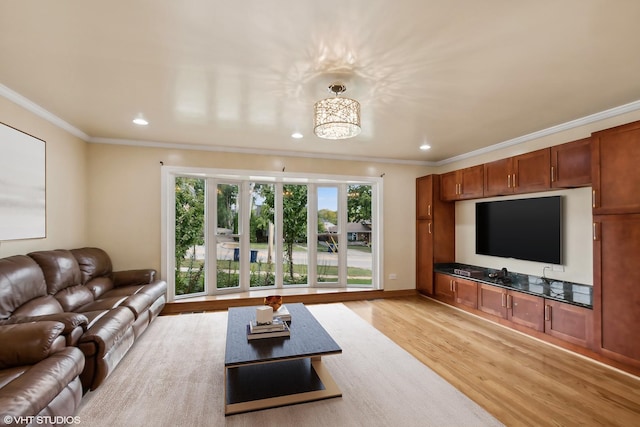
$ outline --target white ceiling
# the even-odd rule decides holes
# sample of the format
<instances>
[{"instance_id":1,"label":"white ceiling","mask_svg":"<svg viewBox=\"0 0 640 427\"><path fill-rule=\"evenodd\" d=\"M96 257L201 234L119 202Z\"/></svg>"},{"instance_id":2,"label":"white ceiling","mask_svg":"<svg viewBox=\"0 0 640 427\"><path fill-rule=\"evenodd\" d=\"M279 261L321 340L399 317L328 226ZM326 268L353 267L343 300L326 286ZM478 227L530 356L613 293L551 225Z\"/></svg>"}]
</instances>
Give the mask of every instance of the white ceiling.
<instances>
[{"instance_id":1,"label":"white ceiling","mask_svg":"<svg viewBox=\"0 0 640 427\"><path fill-rule=\"evenodd\" d=\"M0 84L6 93L17 93L86 134L91 142L108 142L116 140L195 145L222 150L295 152L313 156L438 162L629 103L640 100L640 0L332 0L180 0L91 1L81 0L4 0L0 2ZM326 86L338 80L347 84L346 96L359 100L362 106L362 134L350 140L330 141L314 137L312 127L313 103L329 95ZM148 127L138 127L131 122L138 114L151 121ZM425 153L417 149L424 141L433 147ZM305 134L300 141L290 137L295 130Z\"/></svg>"}]
</instances>

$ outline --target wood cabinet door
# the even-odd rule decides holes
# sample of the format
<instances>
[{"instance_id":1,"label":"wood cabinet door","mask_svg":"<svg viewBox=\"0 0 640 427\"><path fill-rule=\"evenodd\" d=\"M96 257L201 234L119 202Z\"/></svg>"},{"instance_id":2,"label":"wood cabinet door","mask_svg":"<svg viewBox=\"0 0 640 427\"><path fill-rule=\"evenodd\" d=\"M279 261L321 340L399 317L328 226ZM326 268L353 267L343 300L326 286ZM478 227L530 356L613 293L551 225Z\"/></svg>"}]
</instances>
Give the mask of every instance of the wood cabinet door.
<instances>
[{"instance_id":1,"label":"wood cabinet door","mask_svg":"<svg viewBox=\"0 0 640 427\"><path fill-rule=\"evenodd\" d=\"M433 210L433 174L428 176L422 177L416 179L416 219L431 219Z\"/></svg>"},{"instance_id":2,"label":"wood cabinet door","mask_svg":"<svg viewBox=\"0 0 640 427\"><path fill-rule=\"evenodd\" d=\"M592 348L593 340L593 310L586 308L551 300L545 300L545 325L544 332L547 334L586 348Z\"/></svg>"},{"instance_id":3,"label":"wood cabinet door","mask_svg":"<svg viewBox=\"0 0 640 427\"><path fill-rule=\"evenodd\" d=\"M507 158L483 164L484 197L510 194L513 192L511 173L512 167L512 158Z\"/></svg>"},{"instance_id":4,"label":"wood cabinet door","mask_svg":"<svg viewBox=\"0 0 640 427\"><path fill-rule=\"evenodd\" d=\"M458 196L458 190L457 171L453 171L448 173L440 175L440 199L444 201L453 201L457 200Z\"/></svg>"},{"instance_id":5,"label":"wood cabinet door","mask_svg":"<svg viewBox=\"0 0 640 427\"><path fill-rule=\"evenodd\" d=\"M548 190L551 188L550 163L550 149L546 148L517 156L513 158L511 182L515 193L524 193Z\"/></svg>"},{"instance_id":6,"label":"wood cabinet door","mask_svg":"<svg viewBox=\"0 0 640 427\"><path fill-rule=\"evenodd\" d=\"M464 170L459 171L459 184L458 199L471 199L484 197L484 182L483 178L484 174L484 166L482 165L472 167L463 169Z\"/></svg>"},{"instance_id":7,"label":"wood cabinet door","mask_svg":"<svg viewBox=\"0 0 640 427\"><path fill-rule=\"evenodd\" d=\"M587 186L591 185L591 137L582 139L552 147L551 148L551 186L554 188L569 188Z\"/></svg>"},{"instance_id":8,"label":"wood cabinet door","mask_svg":"<svg viewBox=\"0 0 640 427\"><path fill-rule=\"evenodd\" d=\"M544 299L537 296L522 293L507 291L507 305L508 319L513 323L539 331L544 331Z\"/></svg>"},{"instance_id":9,"label":"wood cabinet door","mask_svg":"<svg viewBox=\"0 0 640 427\"><path fill-rule=\"evenodd\" d=\"M640 269L637 264L640 259L640 213L631 215L610 215L594 216L595 237L594 244L594 301L595 345L600 347L601 352L610 357L623 356L632 360L640 367Z\"/></svg>"},{"instance_id":10,"label":"wood cabinet door","mask_svg":"<svg viewBox=\"0 0 640 427\"><path fill-rule=\"evenodd\" d=\"M429 295L433 295L433 266L434 262L433 251L433 225L431 220L418 220L416 223L416 287L419 292Z\"/></svg>"},{"instance_id":11,"label":"wood cabinet door","mask_svg":"<svg viewBox=\"0 0 640 427\"><path fill-rule=\"evenodd\" d=\"M444 302L451 304L454 302L453 279L452 276L436 273L434 283L434 294L436 298Z\"/></svg>"},{"instance_id":12,"label":"wood cabinet door","mask_svg":"<svg viewBox=\"0 0 640 427\"><path fill-rule=\"evenodd\" d=\"M592 183L594 194L593 214L640 213L640 122L635 122L630 124L617 127L592 134Z\"/></svg>"},{"instance_id":13,"label":"wood cabinet door","mask_svg":"<svg viewBox=\"0 0 640 427\"><path fill-rule=\"evenodd\" d=\"M455 303L456 305L469 307L477 310L478 304L478 286L477 282L472 281L458 278L454 278L454 287Z\"/></svg>"},{"instance_id":14,"label":"wood cabinet door","mask_svg":"<svg viewBox=\"0 0 640 427\"><path fill-rule=\"evenodd\" d=\"M507 318L506 297L507 293L505 289L489 285L479 284L478 289L478 304L477 308L481 311L501 318Z\"/></svg>"}]
</instances>

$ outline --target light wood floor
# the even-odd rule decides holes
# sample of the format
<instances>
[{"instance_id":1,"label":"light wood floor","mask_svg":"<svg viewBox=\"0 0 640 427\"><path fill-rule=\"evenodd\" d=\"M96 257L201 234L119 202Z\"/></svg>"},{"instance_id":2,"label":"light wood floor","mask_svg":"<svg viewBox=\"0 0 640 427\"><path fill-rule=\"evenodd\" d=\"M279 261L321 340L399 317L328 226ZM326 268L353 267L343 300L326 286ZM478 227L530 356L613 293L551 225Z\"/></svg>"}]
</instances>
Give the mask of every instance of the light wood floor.
<instances>
[{"instance_id":1,"label":"light wood floor","mask_svg":"<svg viewBox=\"0 0 640 427\"><path fill-rule=\"evenodd\" d=\"M640 426L640 378L616 370L527 336L426 298L414 297L345 302L347 306L508 426Z\"/></svg>"}]
</instances>

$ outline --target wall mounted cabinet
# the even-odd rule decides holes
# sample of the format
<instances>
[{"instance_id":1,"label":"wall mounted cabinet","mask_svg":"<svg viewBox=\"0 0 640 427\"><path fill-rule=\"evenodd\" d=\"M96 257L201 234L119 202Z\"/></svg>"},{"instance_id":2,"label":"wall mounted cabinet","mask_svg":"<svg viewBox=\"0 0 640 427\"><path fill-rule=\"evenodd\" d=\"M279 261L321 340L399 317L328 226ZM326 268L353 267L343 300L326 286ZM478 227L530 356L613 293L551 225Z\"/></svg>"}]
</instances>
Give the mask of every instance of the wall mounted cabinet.
<instances>
[{"instance_id":1,"label":"wall mounted cabinet","mask_svg":"<svg viewBox=\"0 0 640 427\"><path fill-rule=\"evenodd\" d=\"M440 196L442 200L451 201L479 198L483 197L484 193L483 186L483 165L480 165L472 167L458 170L441 175L441 185Z\"/></svg>"},{"instance_id":2,"label":"wall mounted cabinet","mask_svg":"<svg viewBox=\"0 0 640 427\"><path fill-rule=\"evenodd\" d=\"M551 184L552 188L569 188L587 186L591 185L591 138L586 138L552 147L551 148Z\"/></svg>"},{"instance_id":3,"label":"wall mounted cabinet","mask_svg":"<svg viewBox=\"0 0 640 427\"><path fill-rule=\"evenodd\" d=\"M640 187L640 122L635 122L630 124L594 133L592 139L593 214L611 214L640 213L640 197L637 192Z\"/></svg>"},{"instance_id":4,"label":"wall mounted cabinet","mask_svg":"<svg viewBox=\"0 0 640 427\"><path fill-rule=\"evenodd\" d=\"M433 219L433 199L434 195L433 182L434 178L433 175L426 176L416 179L416 219L421 220L429 220Z\"/></svg>"},{"instance_id":5,"label":"wall mounted cabinet","mask_svg":"<svg viewBox=\"0 0 640 427\"><path fill-rule=\"evenodd\" d=\"M484 197L513 194L516 193L526 193L547 190L551 188L550 165L550 149L546 148L517 156L499 160L484 164Z\"/></svg>"}]
</instances>

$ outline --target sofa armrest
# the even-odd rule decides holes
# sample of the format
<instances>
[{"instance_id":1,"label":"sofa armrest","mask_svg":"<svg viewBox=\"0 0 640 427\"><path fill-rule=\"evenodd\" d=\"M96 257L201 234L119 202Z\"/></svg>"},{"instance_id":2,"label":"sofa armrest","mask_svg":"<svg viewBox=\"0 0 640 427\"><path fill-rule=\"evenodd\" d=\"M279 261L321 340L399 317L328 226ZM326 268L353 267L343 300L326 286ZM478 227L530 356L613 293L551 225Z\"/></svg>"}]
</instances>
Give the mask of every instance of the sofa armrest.
<instances>
[{"instance_id":1,"label":"sofa armrest","mask_svg":"<svg viewBox=\"0 0 640 427\"><path fill-rule=\"evenodd\" d=\"M36 364L52 354L62 350L66 347L66 340L62 334L64 327L63 323L52 321L44 321L40 322L23 323L0 326L0 340L3 344L0 348L0 369L4 369L12 367Z\"/></svg>"},{"instance_id":2,"label":"sofa armrest","mask_svg":"<svg viewBox=\"0 0 640 427\"><path fill-rule=\"evenodd\" d=\"M113 309L109 310L95 322L91 326L80 338L79 342L79 346L87 356L97 352L99 358L103 358L126 334L129 329L133 324L135 320L134 314L132 310L126 307L119 306Z\"/></svg>"},{"instance_id":3,"label":"sofa armrest","mask_svg":"<svg viewBox=\"0 0 640 427\"><path fill-rule=\"evenodd\" d=\"M63 334L67 334L73 331L75 328L80 327L84 330L86 330L88 323L87 317L83 314L70 312L64 312L62 313L56 313L44 315L19 317L19 316L10 318L8 323L25 323L41 321L53 321L62 323L64 326Z\"/></svg>"},{"instance_id":4,"label":"sofa armrest","mask_svg":"<svg viewBox=\"0 0 640 427\"><path fill-rule=\"evenodd\" d=\"M113 272L113 281L115 287L124 286L137 285L141 285L148 284L154 281L157 272L153 269L138 269L136 270L129 270L119 271Z\"/></svg>"}]
</instances>

